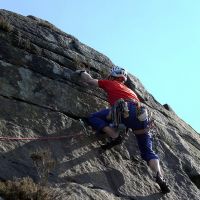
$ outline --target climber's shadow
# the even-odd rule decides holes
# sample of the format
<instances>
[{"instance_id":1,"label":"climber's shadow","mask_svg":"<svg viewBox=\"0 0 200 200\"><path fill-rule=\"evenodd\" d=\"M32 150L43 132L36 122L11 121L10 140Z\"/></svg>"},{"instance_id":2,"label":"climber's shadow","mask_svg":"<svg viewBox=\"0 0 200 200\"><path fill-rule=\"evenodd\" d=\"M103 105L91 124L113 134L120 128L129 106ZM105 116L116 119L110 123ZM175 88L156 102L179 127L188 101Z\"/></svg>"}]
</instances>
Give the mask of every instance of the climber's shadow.
<instances>
[{"instance_id":1,"label":"climber's shadow","mask_svg":"<svg viewBox=\"0 0 200 200\"><path fill-rule=\"evenodd\" d=\"M159 193L155 193L145 196L144 196L127 195L120 191L120 188L124 186L125 182L123 174L118 170L114 168L107 167L107 169L106 170L91 172L81 174L73 176L69 176L57 179L58 182L66 182L77 183L82 185L88 188L95 189L101 189L105 191L109 192L113 194L117 197L121 197L136 200L159 200L163 198L163 194L158 192Z\"/></svg>"},{"instance_id":2,"label":"climber's shadow","mask_svg":"<svg viewBox=\"0 0 200 200\"><path fill-rule=\"evenodd\" d=\"M120 171L113 168L107 168L106 170L93 172L85 173L73 176L69 176L62 179L66 179L60 181L66 181L78 183L86 186L87 187L94 189L102 189L112 193L118 196L120 196L119 190L121 186L125 183L123 175Z\"/></svg>"}]
</instances>

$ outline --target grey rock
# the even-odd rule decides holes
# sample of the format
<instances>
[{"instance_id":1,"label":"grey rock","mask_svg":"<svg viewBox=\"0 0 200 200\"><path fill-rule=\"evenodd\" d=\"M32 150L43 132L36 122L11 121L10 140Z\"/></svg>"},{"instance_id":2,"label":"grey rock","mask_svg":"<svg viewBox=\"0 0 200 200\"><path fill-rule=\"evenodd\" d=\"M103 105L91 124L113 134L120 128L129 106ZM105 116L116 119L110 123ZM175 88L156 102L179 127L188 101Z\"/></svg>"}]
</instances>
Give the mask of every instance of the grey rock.
<instances>
[{"instance_id":1,"label":"grey rock","mask_svg":"<svg viewBox=\"0 0 200 200\"><path fill-rule=\"evenodd\" d=\"M80 123L79 118L86 117L91 113L99 110L108 106L105 93L88 85L83 86L73 74L78 69L85 69L96 78L104 78L113 65L109 58L84 44L74 37L63 32L48 22L33 16L24 16L4 10L0 10L0 15L13 27L10 31L0 28L0 148L0 180L8 180L18 177L30 176L36 181L40 180L30 155L38 149L49 149L56 164L49 174L48 183L60 193L59 199L117 199L135 199L148 200L163 199L184 200L188 199L199 200L200 192L200 135L189 125L179 118L169 105L161 105L144 87L137 77L129 74L127 85L134 90L151 112L158 130L154 133L155 150L159 155L166 179L172 187L172 192L164 196L159 193L159 189L155 182L147 165L141 160L134 135L130 132L121 146L103 153L99 151L102 138L97 138L91 128L85 125L89 134L85 134L83 127ZM32 138L32 140L9 140L5 137Z\"/></svg>"}]
</instances>

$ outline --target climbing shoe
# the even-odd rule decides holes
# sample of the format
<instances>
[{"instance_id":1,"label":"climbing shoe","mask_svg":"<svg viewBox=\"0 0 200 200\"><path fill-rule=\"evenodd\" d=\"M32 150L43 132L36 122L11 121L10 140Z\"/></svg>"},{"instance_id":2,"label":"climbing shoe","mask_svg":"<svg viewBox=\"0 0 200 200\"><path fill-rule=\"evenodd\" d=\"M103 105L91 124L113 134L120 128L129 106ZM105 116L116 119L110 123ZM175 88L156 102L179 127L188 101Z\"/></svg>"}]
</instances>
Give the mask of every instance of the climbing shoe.
<instances>
[{"instance_id":1,"label":"climbing shoe","mask_svg":"<svg viewBox=\"0 0 200 200\"><path fill-rule=\"evenodd\" d=\"M102 149L105 150L111 149L112 147L122 143L123 138L122 137L120 134L117 138L113 139L112 139L106 143L106 144L101 146Z\"/></svg>"},{"instance_id":2,"label":"climbing shoe","mask_svg":"<svg viewBox=\"0 0 200 200\"><path fill-rule=\"evenodd\" d=\"M166 182L159 174L158 172L156 178L156 183L159 185L161 190L163 194L166 194L170 192L170 190L169 186Z\"/></svg>"}]
</instances>

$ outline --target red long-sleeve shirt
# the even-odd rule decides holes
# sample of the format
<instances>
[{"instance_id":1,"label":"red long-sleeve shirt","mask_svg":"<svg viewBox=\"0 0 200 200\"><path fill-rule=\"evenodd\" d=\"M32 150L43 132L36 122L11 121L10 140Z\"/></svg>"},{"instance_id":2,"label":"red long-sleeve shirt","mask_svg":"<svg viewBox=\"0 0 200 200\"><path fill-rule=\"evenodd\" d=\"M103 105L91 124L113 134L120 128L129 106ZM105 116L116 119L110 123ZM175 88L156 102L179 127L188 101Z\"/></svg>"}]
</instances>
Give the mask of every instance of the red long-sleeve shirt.
<instances>
[{"instance_id":1,"label":"red long-sleeve shirt","mask_svg":"<svg viewBox=\"0 0 200 200\"><path fill-rule=\"evenodd\" d=\"M121 98L126 99L133 99L139 102L139 100L136 94L129 88L123 83L115 80L98 80L98 84L100 88L101 88L107 93L108 97L108 102L112 105L119 99Z\"/></svg>"}]
</instances>

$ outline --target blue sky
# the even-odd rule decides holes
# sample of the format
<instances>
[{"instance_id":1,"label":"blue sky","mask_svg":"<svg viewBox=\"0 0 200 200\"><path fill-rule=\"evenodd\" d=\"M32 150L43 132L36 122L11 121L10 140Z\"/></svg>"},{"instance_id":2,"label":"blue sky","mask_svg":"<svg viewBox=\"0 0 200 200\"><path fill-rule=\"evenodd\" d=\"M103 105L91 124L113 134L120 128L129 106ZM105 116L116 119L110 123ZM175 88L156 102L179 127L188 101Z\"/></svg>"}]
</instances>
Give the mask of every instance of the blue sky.
<instances>
[{"instance_id":1,"label":"blue sky","mask_svg":"<svg viewBox=\"0 0 200 200\"><path fill-rule=\"evenodd\" d=\"M198 104L200 101L200 94L198 86L200 86L200 58L199 54L200 46L200 28L199 24L200 20L200 0L98 0L37 0L0 0L0 7L24 15L33 15L46 20L52 23L65 32L74 36L82 42L90 46L109 57L114 64L125 67L130 73L138 77L148 91L162 104L168 103L180 117L194 128L198 132L200 132L200 124L199 119L200 107Z\"/></svg>"}]
</instances>

